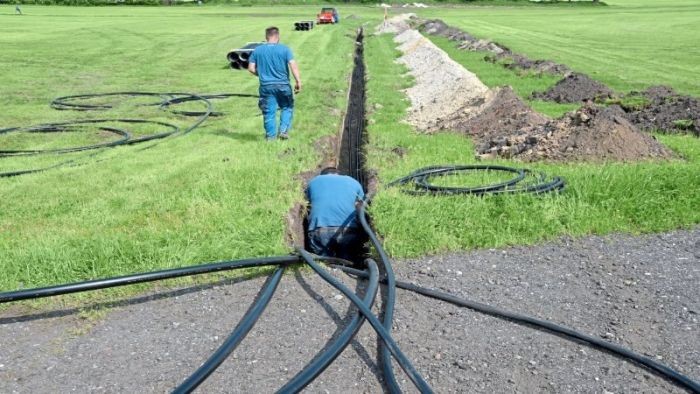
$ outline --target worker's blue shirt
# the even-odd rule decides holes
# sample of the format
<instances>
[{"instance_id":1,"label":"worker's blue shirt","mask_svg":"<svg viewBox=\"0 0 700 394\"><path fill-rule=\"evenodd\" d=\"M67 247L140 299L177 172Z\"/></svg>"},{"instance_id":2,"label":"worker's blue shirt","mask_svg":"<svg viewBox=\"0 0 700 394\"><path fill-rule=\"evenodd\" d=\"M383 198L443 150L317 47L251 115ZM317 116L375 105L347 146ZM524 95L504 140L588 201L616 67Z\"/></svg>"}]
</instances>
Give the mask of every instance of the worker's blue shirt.
<instances>
[{"instance_id":1,"label":"worker's blue shirt","mask_svg":"<svg viewBox=\"0 0 700 394\"><path fill-rule=\"evenodd\" d=\"M307 197L311 205L310 214L308 220L308 230L311 231L320 227L357 227L355 204L357 200L364 198L364 193L361 185L353 178L348 176L336 174L318 175L312 179L309 184L306 191Z\"/></svg>"},{"instance_id":2,"label":"worker's blue shirt","mask_svg":"<svg viewBox=\"0 0 700 394\"><path fill-rule=\"evenodd\" d=\"M248 62L256 64L256 68L261 86L277 84L289 84L289 75L288 62L294 59L292 52L286 45L278 44L266 43L255 48L250 57Z\"/></svg>"}]
</instances>

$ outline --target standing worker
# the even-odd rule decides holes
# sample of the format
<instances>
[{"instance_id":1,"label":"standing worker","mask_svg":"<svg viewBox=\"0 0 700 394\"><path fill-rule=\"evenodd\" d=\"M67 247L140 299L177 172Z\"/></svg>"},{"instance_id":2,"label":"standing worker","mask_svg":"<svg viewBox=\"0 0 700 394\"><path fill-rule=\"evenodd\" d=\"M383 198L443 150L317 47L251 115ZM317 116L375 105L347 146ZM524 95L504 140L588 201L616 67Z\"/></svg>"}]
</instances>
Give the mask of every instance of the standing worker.
<instances>
[{"instance_id":1,"label":"standing worker","mask_svg":"<svg viewBox=\"0 0 700 394\"><path fill-rule=\"evenodd\" d=\"M363 199L364 194L362 186L352 177L339 174L335 167L328 167L310 181L306 190L307 198L311 206L308 221L308 230L307 237L310 250L317 255L341 258L356 262L363 252L364 235L358 224L356 209Z\"/></svg>"},{"instance_id":2,"label":"standing worker","mask_svg":"<svg viewBox=\"0 0 700 394\"><path fill-rule=\"evenodd\" d=\"M302 87L298 66L290 49L286 46L279 43L279 29L275 27L270 27L265 30L266 43L255 48L250 57L248 69L251 73L259 77L260 86L259 91L259 106L262 111L264 120L265 138L269 141L274 140L278 135L280 139L288 139L293 117L294 97L289 82L289 71L290 67L295 80L294 92L299 93ZM279 106L281 112L279 125L277 128L276 113Z\"/></svg>"},{"instance_id":3,"label":"standing worker","mask_svg":"<svg viewBox=\"0 0 700 394\"><path fill-rule=\"evenodd\" d=\"M22 15L22 10L21 12L20 4L18 3L16 3L15 12L16 14L21 15Z\"/></svg>"}]
</instances>

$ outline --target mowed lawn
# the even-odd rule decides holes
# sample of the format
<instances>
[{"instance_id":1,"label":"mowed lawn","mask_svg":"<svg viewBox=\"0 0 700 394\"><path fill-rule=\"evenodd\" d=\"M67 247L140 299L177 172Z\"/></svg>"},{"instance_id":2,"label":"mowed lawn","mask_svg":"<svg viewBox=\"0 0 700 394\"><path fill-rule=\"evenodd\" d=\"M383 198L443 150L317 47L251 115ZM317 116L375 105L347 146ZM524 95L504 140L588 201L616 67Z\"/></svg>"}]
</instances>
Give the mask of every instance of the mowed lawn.
<instances>
[{"instance_id":1,"label":"mowed lawn","mask_svg":"<svg viewBox=\"0 0 700 394\"><path fill-rule=\"evenodd\" d=\"M421 17L442 19L448 24L459 27L478 37L492 39L532 58L550 59L567 64L575 70L584 72L622 92L643 89L651 85L662 84L668 85L686 94L700 95L700 51L697 46L700 41L700 2L693 0L607 0L608 7L584 7L567 5L518 7L459 7L448 10L433 8L417 11Z\"/></svg>"},{"instance_id":2,"label":"mowed lawn","mask_svg":"<svg viewBox=\"0 0 700 394\"><path fill-rule=\"evenodd\" d=\"M47 105L55 96L116 91L219 93L256 93L257 81L247 73L228 70L224 58L227 50L261 38L265 26L280 25L283 41L292 47L299 61L306 89L297 97L297 111L291 141L264 144L256 99L242 97L213 102L216 108L226 116L211 119L189 135L165 140L146 151L137 146L111 149L95 157L80 157L82 165L0 180L0 289L4 290L227 259L287 253L284 216L295 203L303 200L299 173L312 169L321 159L313 144L320 137L337 132L346 102L355 28L368 21L370 31L382 16L378 8L341 8L342 22L339 26L321 26L309 32L290 32L293 21L313 18L318 7L192 7L24 7L25 17L14 17L9 7L0 12L0 106L0 128L79 118L140 116L187 126L193 119L128 104L102 114L52 110ZM397 257L471 248L535 242L565 234L662 231L700 223L700 145L694 137L659 136L684 158L664 163L539 165L530 166L566 178L570 185L564 195L540 197L524 196L490 198L450 197L416 197L381 188L372 208L373 220L389 251ZM664 83L693 94L698 82L683 69L697 70L697 52L668 59L669 55L689 48L692 34L680 35L667 48L656 44L684 26L696 10L693 2L673 0L667 9L645 0L618 2L609 7L454 7L417 10L421 15L439 17L474 34L495 39L533 57L554 58L622 90ZM366 55L368 70L368 106L371 110L369 165L377 170L382 184L423 165L473 163L473 147L468 138L454 134L419 135L402 122L407 104L401 89L410 83L396 63L391 36L367 36ZM50 158L0 160L0 171L54 160ZM580 46L599 38L605 51L591 55ZM652 15L676 8L675 18L666 24ZM638 31L646 31L648 23L656 27L657 34L630 39ZM397 145L407 152L402 158L391 152ZM640 61L628 59L625 54L644 53ZM475 70L487 80L491 69ZM542 46L528 34L544 36ZM625 12L638 18L620 18ZM631 32L616 35L610 29ZM663 71L663 55L669 68ZM604 21L617 21L606 28Z\"/></svg>"},{"instance_id":3,"label":"mowed lawn","mask_svg":"<svg viewBox=\"0 0 700 394\"><path fill-rule=\"evenodd\" d=\"M671 161L631 163L533 163L525 165L509 159L480 162L526 167L566 178L567 188L562 194L541 196L520 195L477 198L466 196L411 196L394 189L382 189L372 207L374 222L384 239L385 246L394 257L408 257L474 248L534 243L562 235L656 232L697 225L700 218L700 139L690 136L657 135L658 139L676 152L679 158ZM695 44L698 40L697 27L688 22L698 18L698 8L693 2L665 1L663 6L641 1L613 1L610 7L541 6L513 7L462 7L420 10L418 15L436 17L476 35L495 39L528 56L554 59L586 72L620 90L641 89L657 84L668 84L683 92L698 94L697 73L699 61ZM423 166L476 163L473 144L465 136L453 133L419 134L401 122L408 104L400 90L410 85L410 79L400 77L406 70L383 55L398 56L391 36L370 37L366 51L368 66L368 108L372 108L368 129L371 143L368 151L369 165L377 170L382 185ZM454 44L440 37L432 39L457 61L475 73L489 86L510 85L525 98L534 90L545 90L556 78L519 75L500 66L482 61L485 54L456 50ZM533 108L556 117L574 106L532 101ZM640 60L629 59L631 53L639 54Z\"/></svg>"},{"instance_id":4,"label":"mowed lawn","mask_svg":"<svg viewBox=\"0 0 700 394\"><path fill-rule=\"evenodd\" d=\"M256 98L237 98L213 101L217 110L225 112L223 117L211 118L189 135L164 140L148 150L139 145L112 149L93 157L79 156L81 165L12 178L0 178L0 290L4 290L227 259L289 253L284 239L286 214L293 205L303 199L302 183L297 174L314 168L321 159L312 141L337 132L346 103L348 76L351 70L354 30L363 21L350 19L337 26L321 26L309 32L291 32L294 21L313 18L318 7L173 7L23 7L24 16L14 16L6 5L0 14L0 128L62 120L110 117L141 117L172 122L185 127L195 120L150 108L126 105L100 113L50 110L50 99L62 95L126 91L217 93L228 92L257 94L257 80L247 72L228 70L225 57L228 50L264 38L264 27L277 24L282 30L282 41L292 48L299 62L305 88L297 97L297 109L291 141L265 143ZM45 164L56 157L0 160L0 172Z\"/></svg>"}]
</instances>

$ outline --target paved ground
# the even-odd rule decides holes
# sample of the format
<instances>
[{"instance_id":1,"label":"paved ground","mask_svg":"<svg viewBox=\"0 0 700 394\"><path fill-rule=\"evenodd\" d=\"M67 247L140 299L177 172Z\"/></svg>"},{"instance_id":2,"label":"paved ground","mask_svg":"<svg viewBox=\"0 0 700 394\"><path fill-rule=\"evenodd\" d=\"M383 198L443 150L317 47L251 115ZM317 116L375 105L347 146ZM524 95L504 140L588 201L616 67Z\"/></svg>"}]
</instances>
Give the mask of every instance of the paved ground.
<instances>
[{"instance_id":1,"label":"paved ground","mask_svg":"<svg viewBox=\"0 0 700 394\"><path fill-rule=\"evenodd\" d=\"M608 339L655 358L692 377L700 380L700 324L700 228L638 238L625 235L560 240L540 246L490 250L395 262L398 278L441 289L473 299L545 318ZM256 296L264 277L208 287L161 292L119 304L97 322L86 322L71 310L52 310L41 313L12 311L0 313L0 392L167 392L184 379L223 341ZM683 392L645 369L583 345L556 336L399 290L394 333L396 340L438 392L598 392ZM348 318L349 302L308 271L287 273L264 316L232 357L202 386L201 392L271 392L278 388L315 355ZM353 344L308 388L307 392L381 392L376 365L376 336L366 324ZM333 273L354 288L356 282L337 271ZM402 385L410 392L414 390L401 374Z\"/></svg>"}]
</instances>

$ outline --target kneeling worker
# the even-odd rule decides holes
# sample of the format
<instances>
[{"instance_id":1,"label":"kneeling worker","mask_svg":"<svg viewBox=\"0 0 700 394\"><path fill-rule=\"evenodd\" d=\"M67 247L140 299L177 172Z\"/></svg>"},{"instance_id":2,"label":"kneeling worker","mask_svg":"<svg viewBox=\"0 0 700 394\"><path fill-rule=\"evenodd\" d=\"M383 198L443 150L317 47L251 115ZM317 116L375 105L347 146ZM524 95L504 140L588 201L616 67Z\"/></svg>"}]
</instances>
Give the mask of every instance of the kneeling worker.
<instances>
[{"instance_id":1,"label":"kneeling worker","mask_svg":"<svg viewBox=\"0 0 700 394\"><path fill-rule=\"evenodd\" d=\"M308 218L308 245L312 253L324 256L341 258L357 262L363 252L364 234L360 227L357 219L356 208L361 202L364 197L363 187L351 176L340 175L336 167L328 167L310 181L306 191L306 195L311 206Z\"/></svg>"}]
</instances>

